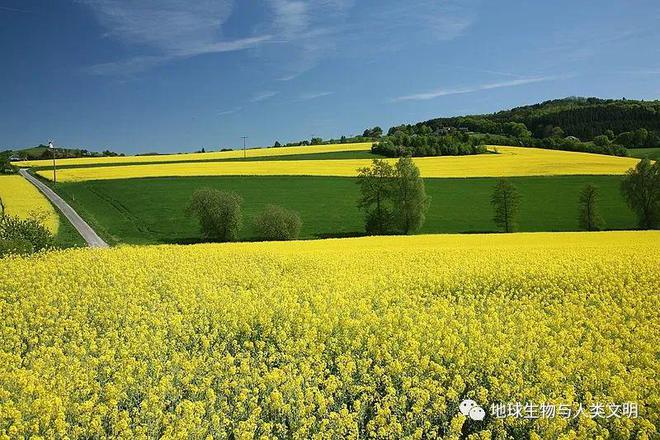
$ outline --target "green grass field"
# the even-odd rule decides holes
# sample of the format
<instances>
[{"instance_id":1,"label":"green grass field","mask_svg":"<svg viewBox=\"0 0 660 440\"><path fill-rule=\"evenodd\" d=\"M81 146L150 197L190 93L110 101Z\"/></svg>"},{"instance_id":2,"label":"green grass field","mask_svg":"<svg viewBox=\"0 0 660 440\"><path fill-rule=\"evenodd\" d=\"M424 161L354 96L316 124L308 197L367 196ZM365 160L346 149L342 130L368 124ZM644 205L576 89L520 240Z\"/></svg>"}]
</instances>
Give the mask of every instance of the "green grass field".
<instances>
[{"instance_id":1,"label":"green grass field","mask_svg":"<svg viewBox=\"0 0 660 440\"><path fill-rule=\"evenodd\" d=\"M57 190L110 244L123 243L141 244L152 243L190 243L198 241L200 236L195 220L186 216L184 211L194 190L206 186L238 192L243 198L244 227L240 238L246 240L254 238L251 224L253 216L267 203L275 203L299 212L304 223L300 238L331 237L361 235L363 230L363 215L356 207L359 190L354 178L320 177L249 177L207 177L115 180L57 184ZM609 229L634 229L635 220L619 192L620 176L560 176L554 177L524 177L510 179L518 187L523 197L519 222L521 231L555 231L578 230L577 215L577 202L580 189L587 183L598 185L601 193L601 212ZM494 232L496 228L491 219L490 195L496 180L492 178L468 179L425 179L427 192L433 198L422 233Z\"/></svg>"},{"instance_id":2,"label":"green grass field","mask_svg":"<svg viewBox=\"0 0 660 440\"><path fill-rule=\"evenodd\" d=\"M66 248L73 247L86 246L86 243L70 222L58 211L60 218L60 225L57 233L55 237L55 243L57 247L61 247Z\"/></svg>"},{"instance_id":3,"label":"green grass field","mask_svg":"<svg viewBox=\"0 0 660 440\"><path fill-rule=\"evenodd\" d=\"M647 158L653 160L660 160L660 148L638 148L636 149L628 149L629 154L631 157L642 158Z\"/></svg>"}]
</instances>

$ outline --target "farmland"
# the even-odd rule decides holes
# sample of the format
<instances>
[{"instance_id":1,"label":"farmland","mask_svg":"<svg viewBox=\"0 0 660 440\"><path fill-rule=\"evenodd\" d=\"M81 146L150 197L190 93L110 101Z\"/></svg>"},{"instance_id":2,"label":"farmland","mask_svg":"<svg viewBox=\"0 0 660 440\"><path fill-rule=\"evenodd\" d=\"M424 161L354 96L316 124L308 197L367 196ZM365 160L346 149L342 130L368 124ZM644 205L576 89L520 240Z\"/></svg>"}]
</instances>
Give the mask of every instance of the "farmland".
<instances>
[{"instance_id":1,"label":"farmland","mask_svg":"<svg viewBox=\"0 0 660 440\"><path fill-rule=\"evenodd\" d=\"M427 157L414 159L423 177L488 177L554 175L595 175L622 174L637 163L638 159L583 153L516 147L496 147L497 154L487 154L467 156ZM70 168L61 170L58 179L63 182L154 177L169 177L227 175L288 175L355 176L358 168L371 165L369 159L330 160L254 161L244 161L169 163L79 168ZM42 170L37 173L47 179L52 178L52 173L47 170Z\"/></svg>"},{"instance_id":2,"label":"farmland","mask_svg":"<svg viewBox=\"0 0 660 440\"><path fill-rule=\"evenodd\" d=\"M360 143L332 144L294 147L260 148L214 152L155 155L125 156L78 158L62 159L58 160L58 164L63 167L74 166L103 166L127 164L143 164L166 163L220 161L232 159L240 159L245 157L250 159L266 157L281 157L305 154L318 154L344 152L365 152L370 151L372 142ZM35 160L31 161L16 162L16 165L24 167L47 167L51 165L51 160Z\"/></svg>"},{"instance_id":3,"label":"farmland","mask_svg":"<svg viewBox=\"0 0 660 440\"><path fill-rule=\"evenodd\" d=\"M44 223L53 233L57 233L60 226L60 219L55 209L45 197L32 185L22 177L17 175L7 175L5 176L0 176L0 195L5 205L7 214L14 215L25 218L33 214L44 216Z\"/></svg>"},{"instance_id":4,"label":"farmland","mask_svg":"<svg viewBox=\"0 0 660 440\"><path fill-rule=\"evenodd\" d=\"M240 237L244 240L254 238L250 220L265 204L274 203L298 211L303 221L302 238L313 238L333 236L358 235L364 233L363 214L355 207L359 192L354 178L324 177L243 176L239 177L206 177L134 179L79 182L58 184L58 190L105 239L112 243L190 243L200 240L198 228L194 219L184 213L194 189L208 187L234 191L243 197L246 223ZM619 190L621 176L553 176L512 178L512 182L519 187L523 198L521 210L520 227L522 231L544 231L577 230L577 203L579 191L587 182L598 186L601 193L601 212L609 229L630 229L636 226L632 212L627 208ZM432 200L423 233L452 232L483 232L495 230L489 200L496 179L484 178L480 179L426 179L426 189Z\"/></svg>"},{"instance_id":5,"label":"farmland","mask_svg":"<svg viewBox=\"0 0 660 440\"><path fill-rule=\"evenodd\" d=\"M602 233L471 235L368 238L280 243L142 247L124 247L108 250L68 250L26 259L0 259L0 305L5 317L0 324L0 396L0 435L15 437L138 437L241 438L268 437L307 438L317 434L339 437L423 437L479 435L556 438L654 437L659 421L657 340L660 234L656 232L610 232ZM639 417L591 418L586 412L573 419L528 420L487 418L483 423L471 422L457 412L458 403L468 396L486 407L499 402L546 402L554 404L639 403Z\"/></svg>"},{"instance_id":6,"label":"farmland","mask_svg":"<svg viewBox=\"0 0 660 440\"><path fill-rule=\"evenodd\" d=\"M55 242L57 246L68 247L83 245L85 243L72 225L63 217L37 189L22 177L17 175L0 176L0 195L5 205L8 214L12 215L16 215L22 218L28 217L33 213L44 217L44 224L55 236Z\"/></svg>"}]
</instances>

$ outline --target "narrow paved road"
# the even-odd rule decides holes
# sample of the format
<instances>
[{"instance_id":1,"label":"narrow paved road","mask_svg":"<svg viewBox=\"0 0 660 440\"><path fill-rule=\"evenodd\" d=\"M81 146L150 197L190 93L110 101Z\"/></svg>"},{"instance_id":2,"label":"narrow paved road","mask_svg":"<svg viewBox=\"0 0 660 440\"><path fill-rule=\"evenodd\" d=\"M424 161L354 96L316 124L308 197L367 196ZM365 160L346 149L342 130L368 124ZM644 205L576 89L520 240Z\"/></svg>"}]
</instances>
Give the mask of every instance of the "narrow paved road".
<instances>
[{"instance_id":1,"label":"narrow paved road","mask_svg":"<svg viewBox=\"0 0 660 440\"><path fill-rule=\"evenodd\" d=\"M30 182L34 185L58 208L77 230L90 247L108 247L107 243L102 240L96 233L79 215L73 208L51 189L33 176L25 169L20 169L19 173Z\"/></svg>"}]
</instances>

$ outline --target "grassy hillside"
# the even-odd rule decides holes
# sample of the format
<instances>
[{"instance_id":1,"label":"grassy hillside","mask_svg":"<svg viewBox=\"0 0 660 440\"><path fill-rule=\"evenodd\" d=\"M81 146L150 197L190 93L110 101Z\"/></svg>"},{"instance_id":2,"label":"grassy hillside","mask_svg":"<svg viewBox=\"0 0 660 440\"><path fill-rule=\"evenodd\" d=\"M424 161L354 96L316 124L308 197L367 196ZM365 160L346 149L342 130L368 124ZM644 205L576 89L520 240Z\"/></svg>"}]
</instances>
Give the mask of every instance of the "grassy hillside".
<instances>
[{"instance_id":1,"label":"grassy hillside","mask_svg":"<svg viewBox=\"0 0 660 440\"><path fill-rule=\"evenodd\" d=\"M631 157L642 158L647 158L653 160L660 160L660 148L638 148L636 149L628 149L629 154Z\"/></svg>"},{"instance_id":2,"label":"grassy hillside","mask_svg":"<svg viewBox=\"0 0 660 440\"><path fill-rule=\"evenodd\" d=\"M355 206L358 190L355 179L332 177L289 177L248 176L244 177L202 177L113 180L58 184L57 189L100 234L111 243L188 243L197 241L199 236L195 220L186 216L184 211L193 190L205 186L235 191L243 197L245 226L241 234L241 239L251 239L253 235L250 225L254 215L267 203L275 203L300 212L304 224L301 233L302 238L360 235L363 231L362 214ZM520 226L521 231L562 231L578 229L576 210L579 190L588 182L599 186L602 195L601 208L609 229L630 229L635 227L634 217L625 204L619 192L620 176L564 176L560 177L524 177L511 179L519 188L523 198ZM426 179L427 192L433 198L423 233L495 231L489 201L495 178L476 178L472 179Z\"/></svg>"}]
</instances>

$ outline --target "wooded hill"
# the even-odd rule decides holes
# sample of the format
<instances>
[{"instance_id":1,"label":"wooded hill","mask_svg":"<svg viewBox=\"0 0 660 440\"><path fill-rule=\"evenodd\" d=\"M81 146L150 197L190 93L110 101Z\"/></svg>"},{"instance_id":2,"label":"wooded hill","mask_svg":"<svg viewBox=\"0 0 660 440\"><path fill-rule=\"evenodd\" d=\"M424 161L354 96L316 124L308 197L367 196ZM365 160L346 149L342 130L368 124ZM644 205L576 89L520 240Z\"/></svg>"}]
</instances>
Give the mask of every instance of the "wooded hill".
<instances>
[{"instance_id":1,"label":"wooded hill","mask_svg":"<svg viewBox=\"0 0 660 440\"><path fill-rule=\"evenodd\" d=\"M640 129L645 129L649 132L660 133L660 101L618 100L593 98L569 97L501 111L491 114L438 118L416 124L429 126L434 130L445 128L464 128L470 131L481 133L501 134L503 124L510 122L523 123L535 138L545 138L555 135L576 137L583 141L590 141L600 135L611 135L610 130L615 136L625 132L633 132Z\"/></svg>"}]
</instances>

